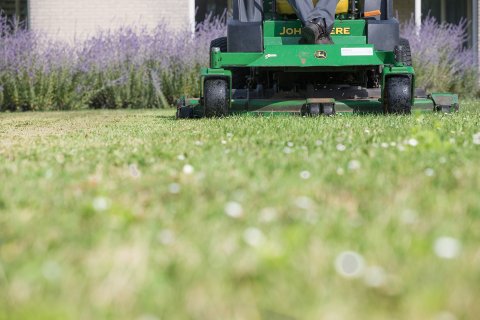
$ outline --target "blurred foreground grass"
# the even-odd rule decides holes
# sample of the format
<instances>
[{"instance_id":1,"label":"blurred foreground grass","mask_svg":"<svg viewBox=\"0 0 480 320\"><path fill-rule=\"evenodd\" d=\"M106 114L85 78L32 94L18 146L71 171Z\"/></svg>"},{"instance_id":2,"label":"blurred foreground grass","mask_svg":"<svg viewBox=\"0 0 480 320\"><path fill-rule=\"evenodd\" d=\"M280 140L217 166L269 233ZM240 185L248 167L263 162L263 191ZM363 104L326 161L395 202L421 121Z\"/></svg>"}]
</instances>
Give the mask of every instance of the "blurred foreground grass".
<instances>
[{"instance_id":1,"label":"blurred foreground grass","mask_svg":"<svg viewBox=\"0 0 480 320\"><path fill-rule=\"evenodd\" d=\"M475 103L465 103L461 113L453 115L430 114L410 117L346 116L313 119L292 117L234 117L218 120L174 121L172 111L95 111L56 113L0 114L0 319L336 319L477 319L480 311L480 144L480 110Z\"/></svg>"}]
</instances>

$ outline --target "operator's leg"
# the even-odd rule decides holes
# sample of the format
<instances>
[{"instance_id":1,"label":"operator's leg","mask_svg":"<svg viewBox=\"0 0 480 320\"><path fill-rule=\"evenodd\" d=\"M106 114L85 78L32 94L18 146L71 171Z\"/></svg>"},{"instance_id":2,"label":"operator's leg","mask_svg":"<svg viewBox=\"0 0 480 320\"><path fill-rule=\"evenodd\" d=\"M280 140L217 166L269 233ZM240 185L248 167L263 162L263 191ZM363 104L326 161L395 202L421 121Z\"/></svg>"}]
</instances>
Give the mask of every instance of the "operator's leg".
<instances>
[{"instance_id":1,"label":"operator's leg","mask_svg":"<svg viewBox=\"0 0 480 320\"><path fill-rule=\"evenodd\" d=\"M311 10L309 15L306 21L316 21L324 18L328 33L332 30L335 18L335 14L337 5L339 0L319 0L319 1L313 10Z\"/></svg>"},{"instance_id":2,"label":"operator's leg","mask_svg":"<svg viewBox=\"0 0 480 320\"><path fill-rule=\"evenodd\" d=\"M288 0L289 2L294 8L297 13L297 15L302 21L304 25L302 32L303 41L310 44L333 44L330 34L334 24L336 8L339 0L319 0L314 9L313 7L312 0Z\"/></svg>"},{"instance_id":3,"label":"operator's leg","mask_svg":"<svg viewBox=\"0 0 480 320\"><path fill-rule=\"evenodd\" d=\"M298 17L302 22L305 25L310 21L310 17L314 9L313 5L312 0L287 0L294 9Z\"/></svg>"},{"instance_id":4,"label":"operator's leg","mask_svg":"<svg viewBox=\"0 0 480 320\"><path fill-rule=\"evenodd\" d=\"M235 20L239 20L243 22L261 22L263 14L263 0L233 0L233 17ZM312 9L313 11L313 6Z\"/></svg>"}]
</instances>

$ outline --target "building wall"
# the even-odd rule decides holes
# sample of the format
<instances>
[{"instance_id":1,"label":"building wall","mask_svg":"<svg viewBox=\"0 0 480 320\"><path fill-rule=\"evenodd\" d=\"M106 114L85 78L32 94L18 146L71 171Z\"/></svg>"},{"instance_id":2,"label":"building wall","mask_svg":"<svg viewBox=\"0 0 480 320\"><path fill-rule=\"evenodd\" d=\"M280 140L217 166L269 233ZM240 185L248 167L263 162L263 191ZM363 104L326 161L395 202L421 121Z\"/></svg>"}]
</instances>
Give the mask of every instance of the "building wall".
<instances>
[{"instance_id":1,"label":"building wall","mask_svg":"<svg viewBox=\"0 0 480 320\"><path fill-rule=\"evenodd\" d=\"M140 25L154 28L163 18L174 29L186 28L194 20L195 8L195 0L30 0L29 5L30 29L45 32L56 37L68 40L81 39L93 34L100 29L116 28L126 25Z\"/></svg>"}]
</instances>

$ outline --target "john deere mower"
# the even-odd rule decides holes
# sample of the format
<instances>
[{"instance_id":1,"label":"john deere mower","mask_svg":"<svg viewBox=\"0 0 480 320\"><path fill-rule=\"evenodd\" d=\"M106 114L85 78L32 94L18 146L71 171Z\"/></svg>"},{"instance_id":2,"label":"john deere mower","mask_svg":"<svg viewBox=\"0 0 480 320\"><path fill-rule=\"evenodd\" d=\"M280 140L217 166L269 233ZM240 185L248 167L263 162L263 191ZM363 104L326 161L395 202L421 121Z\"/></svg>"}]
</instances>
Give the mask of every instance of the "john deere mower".
<instances>
[{"instance_id":1,"label":"john deere mower","mask_svg":"<svg viewBox=\"0 0 480 320\"><path fill-rule=\"evenodd\" d=\"M213 40L210 49L210 66L201 70L201 90L199 98L181 98L178 104L177 118L219 117L241 113L281 113L308 116L333 115L337 113L366 113L409 114L413 111L455 112L459 109L458 95L443 93L428 94L422 90L415 89L415 72L413 68L409 42L400 37L398 21L393 17L393 0L340 0L336 12L336 19L331 35L334 44L302 44L302 25L287 0L234 0L232 18L228 22L227 36Z\"/></svg>"}]
</instances>

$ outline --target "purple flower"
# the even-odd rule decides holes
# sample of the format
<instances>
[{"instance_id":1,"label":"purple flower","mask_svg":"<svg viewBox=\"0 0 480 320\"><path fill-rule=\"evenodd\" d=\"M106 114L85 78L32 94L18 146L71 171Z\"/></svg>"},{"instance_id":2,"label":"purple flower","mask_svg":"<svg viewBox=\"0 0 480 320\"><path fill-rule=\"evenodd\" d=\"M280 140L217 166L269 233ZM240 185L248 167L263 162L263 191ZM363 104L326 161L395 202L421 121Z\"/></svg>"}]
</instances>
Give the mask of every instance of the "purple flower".
<instances>
[{"instance_id":1,"label":"purple flower","mask_svg":"<svg viewBox=\"0 0 480 320\"><path fill-rule=\"evenodd\" d=\"M425 18L420 29L416 27L413 19L403 25L401 29L401 35L410 41L414 66L417 74L417 84L431 91L453 91L463 93L475 94L478 90L477 85L477 65L474 50L466 48L468 34L467 29L468 25L466 20L462 20L459 24L442 23L438 23L434 17L430 17Z\"/></svg>"}]
</instances>

